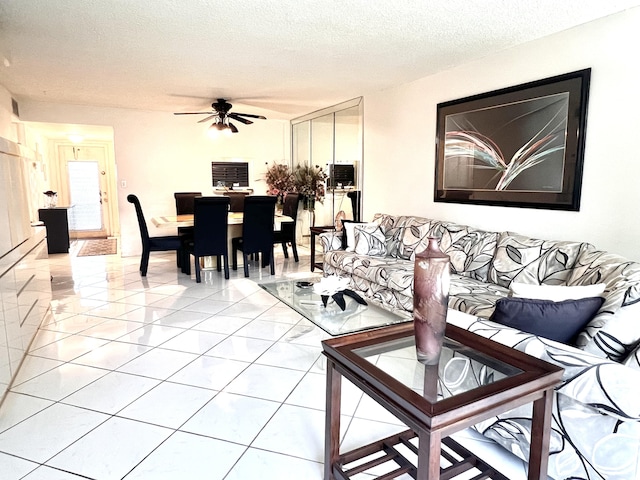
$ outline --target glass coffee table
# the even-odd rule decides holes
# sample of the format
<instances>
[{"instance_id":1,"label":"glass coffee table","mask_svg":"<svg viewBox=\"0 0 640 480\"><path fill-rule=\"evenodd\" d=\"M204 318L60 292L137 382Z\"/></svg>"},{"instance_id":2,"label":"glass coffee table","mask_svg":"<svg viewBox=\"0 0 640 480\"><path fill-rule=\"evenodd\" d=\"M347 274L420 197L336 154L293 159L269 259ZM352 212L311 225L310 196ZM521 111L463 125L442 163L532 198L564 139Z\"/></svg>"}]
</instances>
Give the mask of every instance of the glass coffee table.
<instances>
[{"instance_id":1,"label":"glass coffee table","mask_svg":"<svg viewBox=\"0 0 640 480\"><path fill-rule=\"evenodd\" d=\"M325 308L320 295L313 292L312 283L320 280L316 277L308 279L289 279L275 282L261 283L261 287L319 327L331 335L336 336L406 322L413 320L409 315L403 316L379 307L365 298L367 305L361 305L351 298L345 297L346 306L344 311L330 298Z\"/></svg>"},{"instance_id":2,"label":"glass coffee table","mask_svg":"<svg viewBox=\"0 0 640 480\"><path fill-rule=\"evenodd\" d=\"M412 323L323 340L323 352L327 359L327 383L324 480L363 478L361 474L375 474L365 478L392 479L405 474L416 480L452 479L461 474L473 473L475 478L508 479L448 437L456 432L519 406L533 402L532 433L528 472L528 480L546 479L552 410L553 388L561 382L563 369L455 326L447 324L445 341L439 365L426 366L416 359L413 327ZM343 376L408 426L409 430L344 453L340 453L340 420L341 380Z\"/></svg>"}]
</instances>

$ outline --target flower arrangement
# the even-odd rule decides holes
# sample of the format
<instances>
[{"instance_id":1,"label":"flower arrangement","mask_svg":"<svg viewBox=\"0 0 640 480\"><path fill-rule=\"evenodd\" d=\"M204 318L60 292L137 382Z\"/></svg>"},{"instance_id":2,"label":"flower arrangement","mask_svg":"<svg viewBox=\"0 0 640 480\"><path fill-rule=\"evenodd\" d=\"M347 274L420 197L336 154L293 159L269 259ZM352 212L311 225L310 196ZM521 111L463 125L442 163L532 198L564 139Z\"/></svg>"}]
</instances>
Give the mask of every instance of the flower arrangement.
<instances>
[{"instance_id":1,"label":"flower arrangement","mask_svg":"<svg viewBox=\"0 0 640 480\"><path fill-rule=\"evenodd\" d=\"M291 171L289 166L284 164L273 163L267 170L265 179L268 187L267 194L278 196L278 204L282 204L287 193L296 191L296 187L293 174Z\"/></svg>"},{"instance_id":2,"label":"flower arrangement","mask_svg":"<svg viewBox=\"0 0 640 480\"><path fill-rule=\"evenodd\" d=\"M306 210L314 210L315 201L323 202L325 194L325 181L327 176L323 170L317 165L313 167L309 165L304 165L298 164L293 173L296 190L303 198L303 205Z\"/></svg>"}]
</instances>

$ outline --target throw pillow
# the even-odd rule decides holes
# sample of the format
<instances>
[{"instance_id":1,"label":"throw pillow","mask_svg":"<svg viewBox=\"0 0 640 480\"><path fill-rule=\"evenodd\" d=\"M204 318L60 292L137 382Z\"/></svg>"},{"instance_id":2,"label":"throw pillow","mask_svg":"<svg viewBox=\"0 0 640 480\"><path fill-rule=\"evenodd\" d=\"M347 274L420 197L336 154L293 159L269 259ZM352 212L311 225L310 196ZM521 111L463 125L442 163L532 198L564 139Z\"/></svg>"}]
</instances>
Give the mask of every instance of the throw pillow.
<instances>
[{"instance_id":1,"label":"throw pillow","mask_svg":"<svg viewBox=\"0 0 640 480\"><path fill-rule=\"evenodd\" d=\"M361 254L372 256L382 256L386 255L386 240L382 231L378 225L374 224L365 224L361 225L356 225L354 229L354 235L355 239L354 244L354 253Z\"/></svg>"},{"instance_id":2,"label":"throw pillow","mask_svg":"<svg viewBox=\"0 0 640 480\"><path fill-rule=\"evenodd\" d=\"M495 310L490 320L530 333L566 344L570 344L575 337L582 329L595 315L603 304L604 299L600 297L592 297L576 300L557 301L519 298L502 298L497 301Z\"/></svg>"},{"instance_id":3,"label":"throw pillow","mask_svg":"<svg viewBox=\"0 0 640 480\"><path fill-rule=\"evenodd\" d=\"M548 285L538 285L513 282L509 286L511 293L511 297L559 301L601 296L605 292L606 285L602 283L592 285L578 286Z\"/></svg>"},{"instance_id":4,"label":"throw pillow","mask_svg":"<svg viewBox=\"0 0 640 480\"><path fill-rule=\"evenodd\" d=\"M354 229L356 225L370 225L366 222L357 222L353 220L342 220L343 227L342 248L348 251L354 251L355 242L355 238ZM372 225L377 225L376 223Z\"/></svg>"}]
</instances>

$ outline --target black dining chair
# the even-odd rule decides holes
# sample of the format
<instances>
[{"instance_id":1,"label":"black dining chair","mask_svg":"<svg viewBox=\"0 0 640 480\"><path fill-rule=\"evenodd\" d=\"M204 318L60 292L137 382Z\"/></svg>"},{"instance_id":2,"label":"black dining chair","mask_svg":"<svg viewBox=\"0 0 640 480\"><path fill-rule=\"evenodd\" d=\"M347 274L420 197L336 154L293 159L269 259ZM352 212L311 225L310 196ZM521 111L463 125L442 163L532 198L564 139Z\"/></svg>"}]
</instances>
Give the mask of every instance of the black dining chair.
<instances>
[{"instance_id":1,"label":"black dining chair","mask_svg":"<svg viewBox=\"0 0 640 480\"><path fill-rule=\"evenodd\" d=\"M296 234L297 214L299 202L299 194L293 193L288 193L285 198L282 212L284 216L288 216L293 218L293 222L282 223L280 230L274 232L274 244L281 244L285 258L289 258L287 246L288 241L291 245L295 262L299 261L296 242Z\"/></svg>"},{"instance_id":2,"label":"black dining chair","mask_svg":"<svg viewBox=\"0 0 640 480\"><path fill-rule=\"evenodd\" d=\"M275 274L273 249L274 245L274 225L275 207L277 199L275 196L247 196L244 203L244 209L242 237L232 238L232 254L233 270L237 270L237 253L239 249L243 254L244 277L249 277L248 263L250 254L261 254L261 264L263 268L269 262L271 275Z\"/></svg>"},{"instance_id":3,"label":"black dining chair","mask_svg":"<svg viewBox=\"0 0 640 480\"><path fill-rule=\"evenodd\" d=\"M202 192L175 192L174 195L176 206L176 214L180 215L183 214L194 214L194 198L202 195Z\"/></svg>"},{"instance_id":4,"label":"black dining chair","mask_svg":"<svg viewBox=\"0 0 640 480\"><path fill-rule=\"evenodd\" d=\"M176 207L176 215L190 214L194 214L194 198L203 194L200 192L175 192L174 196ZM193 236L193 227L178 227L177 232L179 236ZM182 258L178 254L177 259L178 267L182 267L182 271L185 273L190 273L190 269L185 266L181 265ZM184 257L189 261L188 256ZM187 240L186 237L183 242Z\"/></svg>"},{"instance_id":5,"label":"black dining chair","mask_svg":"<svg viewBox=\"0 0 640 480\"><path fill-rule=\"evenodd\" d=\"M230 212L243 212L245 199L247 197L248 193L230 192L225 192L224 195L230 198Z\"/></svg>"},{"instance_id":6,"label":"black dining chair","mask_svg":"<svg viewBox=\"0 0 640 480\"><path fill-rule=\"evenodd\" d=\"M200 258L206 256L217 256L217 270L220 271L223 262L225 279L229 279L229 271L227 223L230 199L219 195L214 197L197 197L194 201L194 218L193 235L185 243L185 260L189 265L188 270L190 274L190 255L194 256L196 279L197 284L201 282L201 271Z\"/></svg>"},{"instance_id":7,"label":"black dining chair","mask_svg":"<svg viewBox=\"0 0 640 480\"><path fill-rule=\"evenodd\" d=\"M361 220L360 199L361 201L361 191L355 190L347 193L348 198L350 198L352 206L353 218L354 222L360 222Z\"/></svg>"},{"instance_id":8,"label":"black dining chair","mask_svg":"<svg viewBox=\"0 0 640 480\"><path fill-rule=\"evenodd\" d=\"M142 276L146 276L148 267L150 252L157 251L177 251L179 260L183 258L183 252L181 239L179 235L150 237L147 226L138 196L131 194L127 196L127 200L134 205L136 212L142 243L142 254L140 266L140 271ZM179 261L180 265L185 260Z\"/></svg>"}]
</instances>

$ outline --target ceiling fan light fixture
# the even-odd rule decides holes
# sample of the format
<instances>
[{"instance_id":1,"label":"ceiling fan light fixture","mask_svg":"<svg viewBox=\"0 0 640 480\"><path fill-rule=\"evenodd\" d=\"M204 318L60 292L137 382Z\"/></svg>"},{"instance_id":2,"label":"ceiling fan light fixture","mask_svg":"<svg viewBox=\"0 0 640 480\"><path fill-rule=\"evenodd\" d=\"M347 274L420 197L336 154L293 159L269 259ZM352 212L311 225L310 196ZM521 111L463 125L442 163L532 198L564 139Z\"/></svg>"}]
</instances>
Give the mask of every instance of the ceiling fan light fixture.
<instances>
[{"instance_id":1,"label":"ceiling fan light fixture","mask_svg":"<svg viewBox=\"0 0 640 480\"><path fill-rule=\"evenodd\" d=\"M207 131L207 135L212 138L217 138L223 132L227 137L233 133L237 133L238 129L226 119L216 118L215 122L211 124Z\"/></svg>"},{"instance_id":2,"label":"ceiling fan light fixture","mask_svg":"<svg viewBox=\"0 0 640 480\"><path fill-rule=\"evenodd\" d=\"M174 112L174 115L209 115L197 122L204 123L214 118L214 123L209 127L208 132L210 136L215 136L220 132L224 130L225 134L238 133L237 127L229 121L230 118L246 125L254 123L250 118L261 119L266 120L266 117L262 115L233 112L229 112L233 106L224 99L220 98L217 101L211 104L212 110L204 112Z\"/></svg>"}]
</instances>

